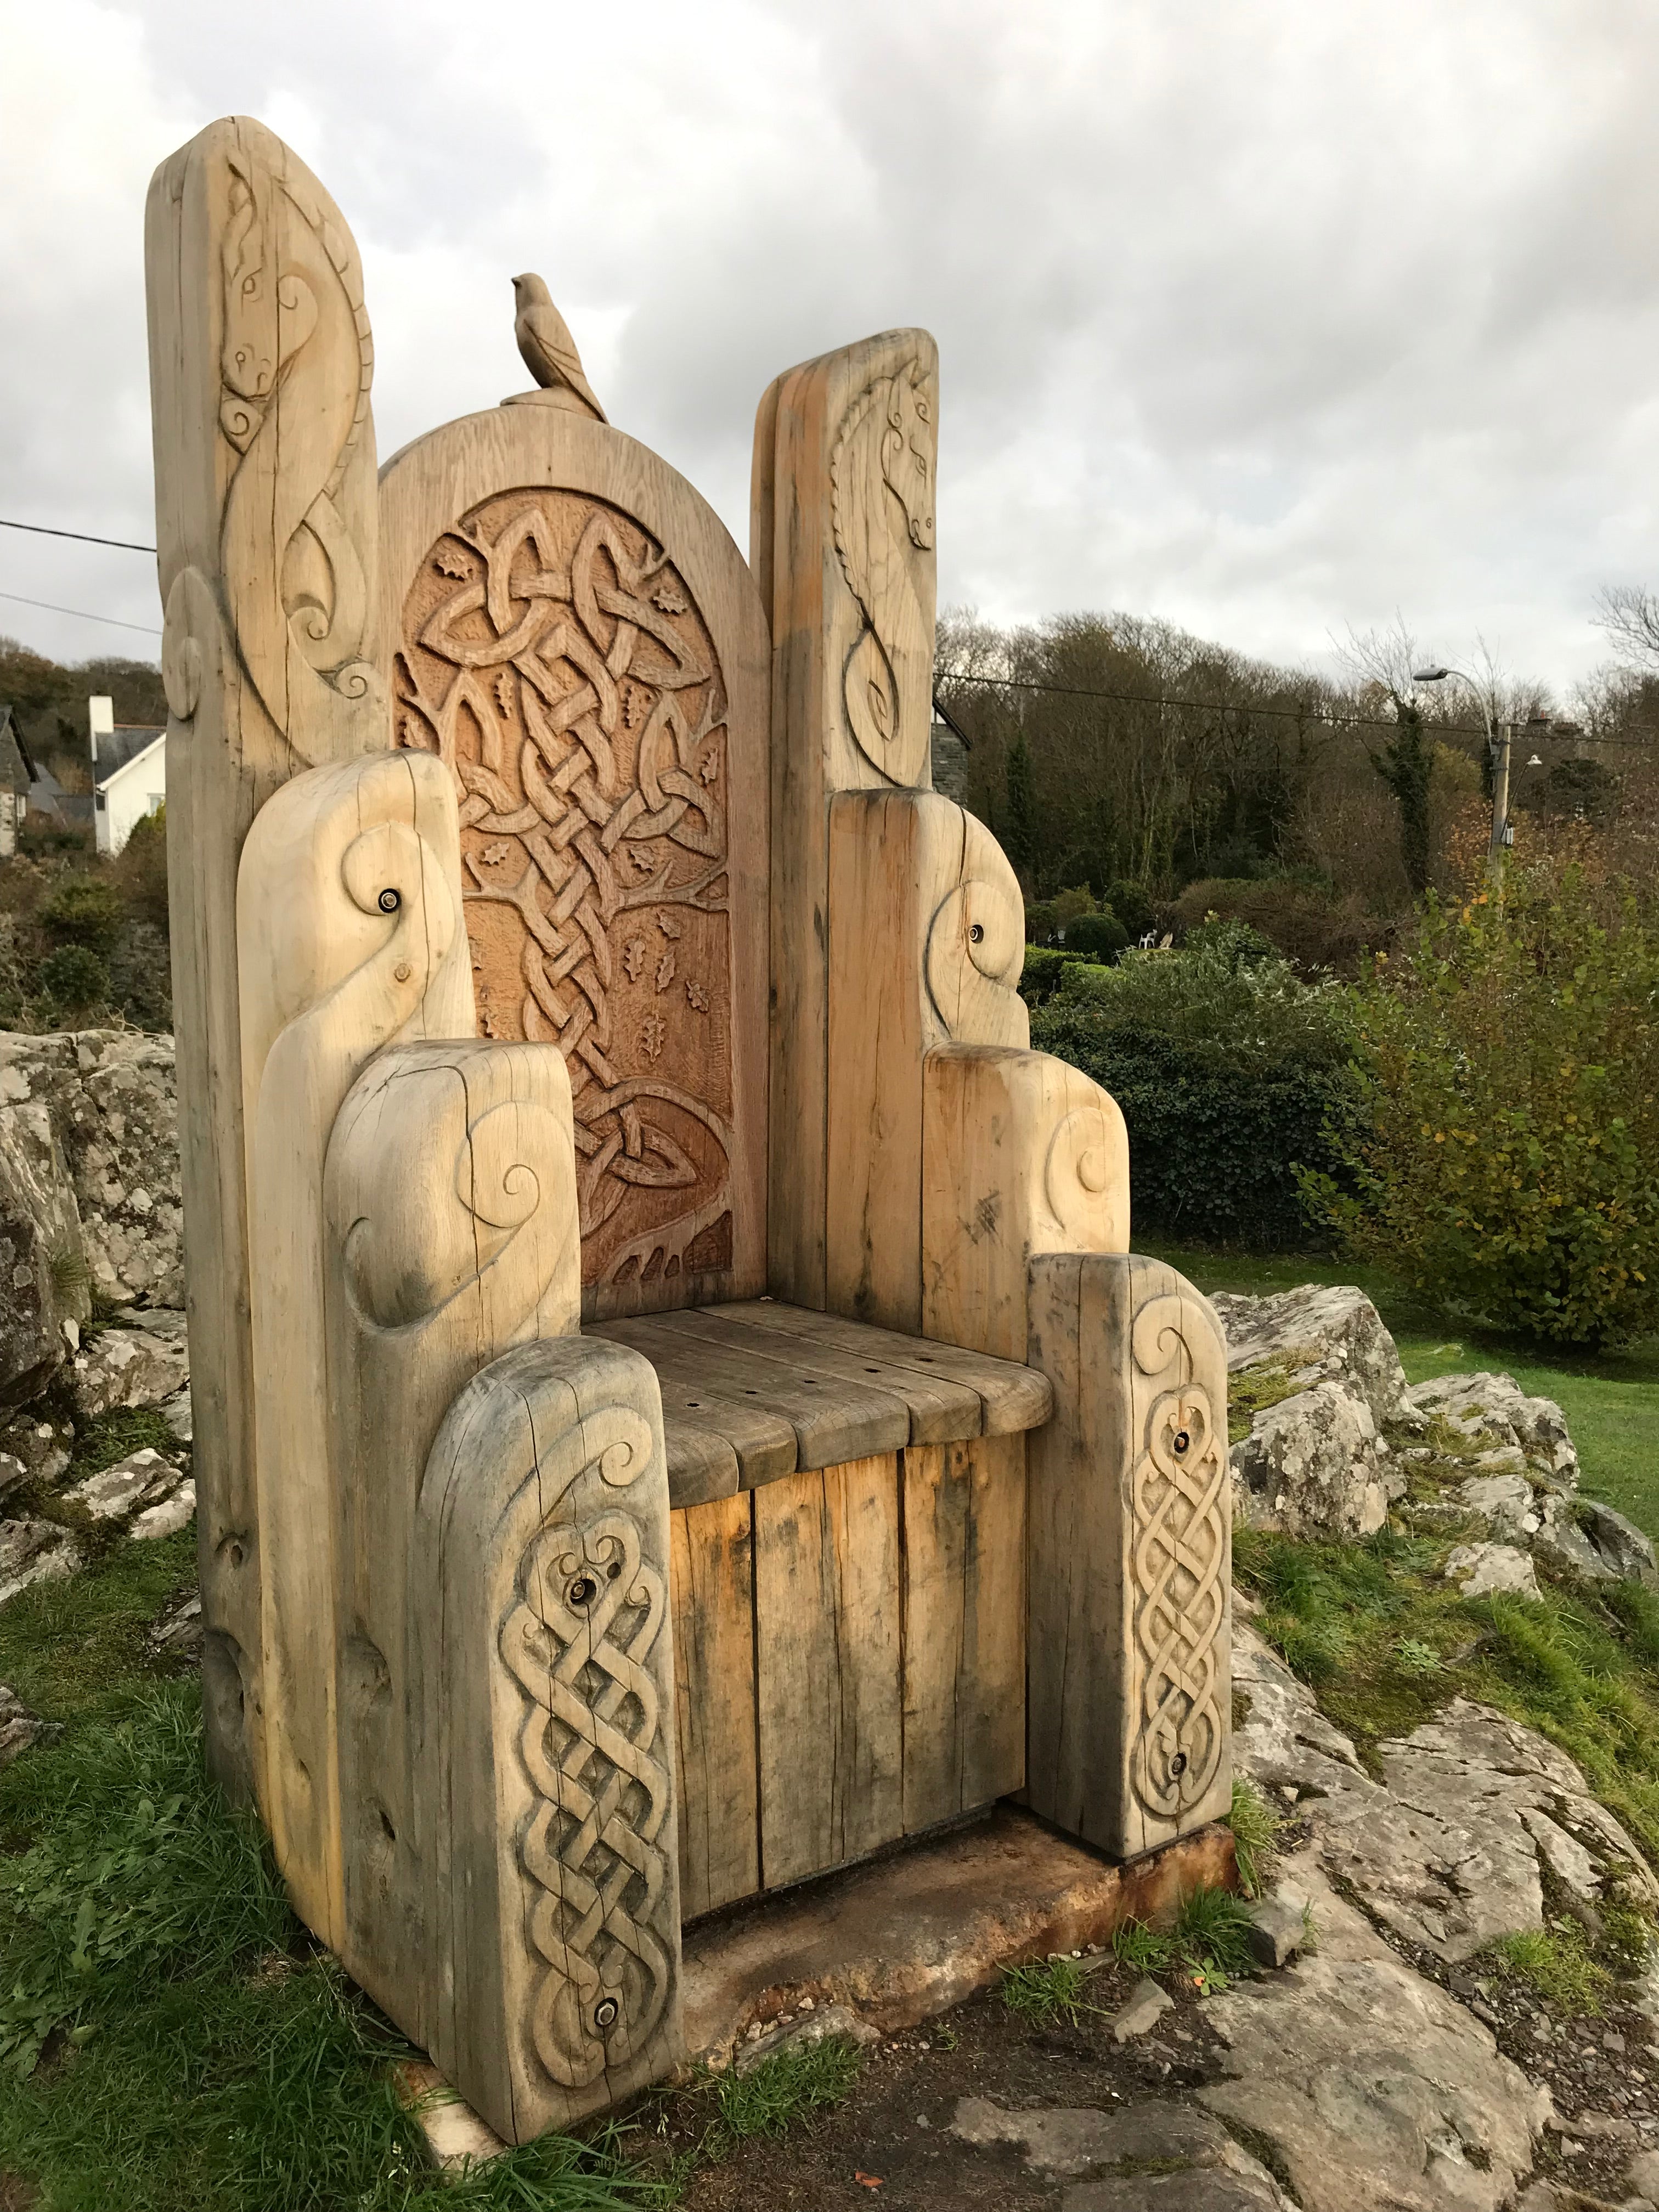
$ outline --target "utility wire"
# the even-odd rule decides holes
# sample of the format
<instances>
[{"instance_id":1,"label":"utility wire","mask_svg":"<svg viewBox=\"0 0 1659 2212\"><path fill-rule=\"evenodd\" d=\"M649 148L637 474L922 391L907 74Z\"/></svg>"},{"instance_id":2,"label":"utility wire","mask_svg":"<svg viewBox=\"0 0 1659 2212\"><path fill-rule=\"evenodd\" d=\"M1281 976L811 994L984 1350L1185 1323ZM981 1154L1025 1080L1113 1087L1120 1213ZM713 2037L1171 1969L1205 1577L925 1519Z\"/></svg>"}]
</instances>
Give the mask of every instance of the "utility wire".
<instances>
[{"instance_id":1,"label":"utility wire","mask_svg":"<svg viewBox=\"0 0 1659 2212\"><path fill-rule=\"evenodd\" d=\"M98 536L43 526L37 526L0 518L0 526L35 534L42 534L150 554L156 553L156 547L130 541L118 541Z\"/></svg>"},{"instance_id":2,"label":"utility wire","mask_svg":"<svg viewBox=\"0 0 1659 2212\"><path fill-rule=\"evenodd\" d=\"M0 599L32 607L139 632L145 635L158 637L164 635L160 629L66 607L52 603L42 602L9 592L0 592Z\"/></svg>"},{"instance_id":3,"label":"utility wire","mask_svg":"<svg viewBox=\"0 0 1659 2212\"><path fill-rule=\"evenodd\" d=\"M938 678L939 685L972 684L999 690L1016 690L1207 713L1256 715L1327 724L1335 729L1374 729L1395 732L1401 726L1397 720L1328 713L1310 706L1303 708L1273 707L1241 702L1222 702L1064 685L1030 679L947 673ZM1484 740L1487 734L1485 727L1425 721L1425 733L1465 735ZM1571 733L1580 741L1599 744L1639 744L1640 740L1598 738L1583 731ZM971 748L957 722L946 712L936 692L933 702L941 717L970 751ZM1540 728L1532 735L1565 742L1564 733ZM1525 729L1525 724L1516 724L1517 732Z\"/></svg>"}]
</instances>

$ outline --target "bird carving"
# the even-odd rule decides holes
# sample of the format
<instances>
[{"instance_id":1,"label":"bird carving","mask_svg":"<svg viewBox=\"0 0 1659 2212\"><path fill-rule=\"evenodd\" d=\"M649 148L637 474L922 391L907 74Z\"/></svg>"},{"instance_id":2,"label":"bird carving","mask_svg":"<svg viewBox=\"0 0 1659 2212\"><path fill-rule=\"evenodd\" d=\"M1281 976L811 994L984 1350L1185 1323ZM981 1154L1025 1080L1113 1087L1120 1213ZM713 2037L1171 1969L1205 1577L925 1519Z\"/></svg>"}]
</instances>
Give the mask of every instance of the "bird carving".
<instances>
[{"instance_id":1,"label":"bird carving","mask_svg":"<svg viewBox=\"0 0 1659 2212\"><path fill-rule=\"evenodd\" d=\"M525 273L513 279L516 302L514 333L521 356L538 386L553 392L570 392L601 423L609 421L586 378L579 354L566 322L552 301L544 281L534 273Z\"/></svg>"}]
</instances>

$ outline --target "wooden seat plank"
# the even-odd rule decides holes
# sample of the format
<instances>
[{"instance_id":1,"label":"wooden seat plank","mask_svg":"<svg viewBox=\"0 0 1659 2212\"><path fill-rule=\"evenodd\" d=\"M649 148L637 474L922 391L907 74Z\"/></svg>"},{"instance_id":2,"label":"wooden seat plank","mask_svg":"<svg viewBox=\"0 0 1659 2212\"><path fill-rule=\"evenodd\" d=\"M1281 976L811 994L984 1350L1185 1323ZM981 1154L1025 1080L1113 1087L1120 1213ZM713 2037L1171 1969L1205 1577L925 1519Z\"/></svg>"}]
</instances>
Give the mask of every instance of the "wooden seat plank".
<instances>
[{"instance_id":1,"label":"wooden seat plank","mask_svg":"<svg viewBox=\"0 0 1659 2212\"><path fill-rule=\"evenodd\" d=\"M978 1391L955 1379L867 1355L866 1349L854 1352L757 1327L731 1312L691 1309L654 1317L685 1336L721 1346L746 1360L755 1360L769 1389L775 1370L799 1381L824 1384L842 1391L886 1393L902 1401L909 1411L909 1443L963 1441L982 1432L983 1401Z\"/></svg>"},{"instance_id":2,"label":"wooden seat plank","mask_svg":"<svg viewBox=\"0 0 1659 2212\"><path fill-rule=\"evenodd\" d=\"M670 1419L701 1428L729 1443L738 1462L739 1486L747 1489L795 1471L799 1447L793 1423L759 1396L726 1389L695 1344L668 1337L647 1319L635 1318L594 1325L584 1333L611 1338L644 1353L656 1369L663 1397L665 1430Z\"/></svg>"},{"instance_id":3,"label":"wooden seat plank","mask_svg":"<svg viewBox=\"0 0 1659 2212\"><path fill-rule=\"evenodd\" d=\"M1053 1390L1047 1378L1036 1369L930 1339L916 1338L836 1316L766 1299L714 1304L700 1310L766 1328L833 1351L870 1358L951 1379L978 1391L983 1404L983 1428L986 1434L1013 1433L1042 1425L1053 1412Z\"/></svg>"}]
</instances>

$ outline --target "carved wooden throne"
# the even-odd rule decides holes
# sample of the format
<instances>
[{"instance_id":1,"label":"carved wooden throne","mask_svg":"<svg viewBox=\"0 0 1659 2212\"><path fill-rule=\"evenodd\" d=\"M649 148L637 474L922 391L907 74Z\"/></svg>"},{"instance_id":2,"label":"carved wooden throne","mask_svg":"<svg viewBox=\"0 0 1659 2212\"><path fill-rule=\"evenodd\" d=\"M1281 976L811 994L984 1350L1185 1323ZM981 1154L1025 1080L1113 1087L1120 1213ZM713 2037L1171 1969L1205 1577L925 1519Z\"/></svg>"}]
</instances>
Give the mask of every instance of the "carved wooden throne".
<instances>
[{"instance_id":1,"label":"carved wooden throne","mask_svg":"<svg viewBox=\"0 0 1659 2212\"><path fill-rule=\"evenodd\" d=\"M514 2140L610 2103L676 2067L682 1922L841 1864L1007 1795L1109 1855L1141 1854L1224 1813L1230 1789L1224 1353L1210 1308L1167 1267L1128 1255L1127 1140L1115 1103L1076 1071L1028 1049L1020 889L990 833L928 785L937 358L925 332L892 331L792 370L766 392L757 422L751 565L678 474L597 414L580 372L431 433L374 473L368 327L351 235L317 180L258 124L216 123L157 172L148 228L179 1062L210 1755L226 1784L258 1802L299 1911L500 2132Z\"/></svg>"}]
</instances>

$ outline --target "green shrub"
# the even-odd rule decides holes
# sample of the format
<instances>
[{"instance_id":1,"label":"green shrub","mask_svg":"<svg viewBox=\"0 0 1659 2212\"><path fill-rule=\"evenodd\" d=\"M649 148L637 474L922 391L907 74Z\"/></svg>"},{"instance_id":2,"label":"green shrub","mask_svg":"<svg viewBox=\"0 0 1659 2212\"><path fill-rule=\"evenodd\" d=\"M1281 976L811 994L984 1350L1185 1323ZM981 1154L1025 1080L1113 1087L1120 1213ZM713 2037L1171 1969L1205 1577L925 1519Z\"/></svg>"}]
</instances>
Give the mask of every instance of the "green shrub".
<instances>
[{"instance_id":1,"label":"green shrub","mask_svg":"<svg viewBox=\"0 0 1659 2212\"><path fill-rule=\"evenodd\" d=\"M1501 890L1449 910L1431 903L1417 941L1396 963L1379 958L1352 996L1369 1116L1340 1133L1337 1144L1356 1181L1346 1195L1322 1186L1314 1197L1356 1255L1378 1260L1447 1302L1540 1339L1593 1346L1659 1328L1659 926L1629 890L1590 884L1577 867L1543 863L1506 869Z\"/></svg>"},{"instance_id":2,"label":"green shrub","mask_svg":"<svg viewBox=\"0 0 1659 2212\"><path fill-rule=\"evenodd\" d=\"M1214 927L1195 947L1177 951L1127 952L1115 968L1067 964L1054 997L1033 1011L1032 1043L1073 1063L1110 1091L1124 1113L1129 1133L1133 1211L1138 1231L1279 1249L1304 1247L1321 1233L1304 1208L1300 1180L1304 1170L1337 1181L1343 1170L1336 1132L1354 1137L1355 1087L1349 1068L1349 1005L1340 986L1306 983L1249 931L1231 924Z\"/></svg>"},{"instance_id":3,"label":"green shrub","mask_svg":"<svg viewBox=\"0 0 1659 2212\"><path fill-rule=\"evenodd\" d=\"M1136 943L1155 927L1155 911L1149 896L1140 884L1127 879L1117 879L1109 884L1103 903L1121 921L1132 943Z\"/></svg>"},{"instance_id":4,"label":"green shrub","mask_svg":"<svg viewBox=\"0 0 1659 2212\"><path fill-rule=\"evenodd\" d=\"M40 988L55 1006L68 1013L82 1012L103 1004L108 997L110 984L109 970L104 959L87 945L70 943L58 945L42 963L39 974Z\"/></svg>"},{"instance_id":5,"label":"green shrub","mask_svg":"<svg viewBox=\"0 0 1659 2212\"><path fill-rule=\"evenodd\" d=\"M1026 946L1019 989L1030 1006L1040 1005L1056 988L1067 958L1066 950L1029 942Z\"/></svg>"},{"instance_id":6,"label":"green shrub","mask_svg":"<svg viewBox=\"0 0 1659 2212\"><path fill-rule=\"evenodd\" d=\"M1102 963L1112 962L1128 946L1128 933L1113 913L1105 910L1079 917L1066 928L1065 951Z\"/></svg>"},{"instance_id":7,"label":"green shrub","mask_svg":"<svg viewBox=\"0 0 1659 2212\"><path fill-rule=\"evenodd\" d=\"M124 903L116 884L106 877L80 874L66 876L39 906L35 918L54 945L77 945L105 957L112 950L125 919Z\"/></svg>"}]
</instances>

